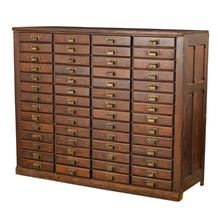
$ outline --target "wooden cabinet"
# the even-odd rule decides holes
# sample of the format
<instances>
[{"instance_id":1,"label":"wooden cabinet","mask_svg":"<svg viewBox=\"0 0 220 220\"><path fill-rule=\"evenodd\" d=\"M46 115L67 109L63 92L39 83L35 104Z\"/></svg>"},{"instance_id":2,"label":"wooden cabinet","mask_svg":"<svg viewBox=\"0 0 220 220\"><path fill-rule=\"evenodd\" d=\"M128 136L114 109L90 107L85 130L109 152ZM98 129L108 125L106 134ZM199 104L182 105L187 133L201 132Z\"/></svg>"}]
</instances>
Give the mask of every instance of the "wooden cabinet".
<instances>
[{"instance_id":1,"label":"wooden cabinet","mask_svg":"<svg viewBox=\"0 0 220 220\"><path fill-rule=\"evenodd\" d=\"M19 174L77 184L118 191L179 201L182 199L183 192L198 182L204 184L205 126L206 118L207 70L208 40L208 31L126 29L84 28L38 27L19 27L14 29L16 112L17 140L17 165L16 172Z\"/></svg>"}]
</instances>

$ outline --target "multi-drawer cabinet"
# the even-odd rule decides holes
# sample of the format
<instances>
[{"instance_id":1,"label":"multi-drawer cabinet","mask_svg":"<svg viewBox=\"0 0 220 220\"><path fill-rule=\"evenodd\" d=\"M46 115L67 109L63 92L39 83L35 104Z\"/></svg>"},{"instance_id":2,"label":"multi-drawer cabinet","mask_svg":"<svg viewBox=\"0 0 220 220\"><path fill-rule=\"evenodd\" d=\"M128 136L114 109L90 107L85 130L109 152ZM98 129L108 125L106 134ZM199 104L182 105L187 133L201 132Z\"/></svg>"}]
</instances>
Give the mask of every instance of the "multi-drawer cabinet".
<instances>
[{"instance_id":1,"label":"multi-drawer cabinet","mask_svg":"<svg viewBox=\"0 0 220 220\"><path fill-rule=\"evenodd\" d=\"M208 31L124 29L88 28L34 27L22 28L14 28L16 111L17 141L17 173L25 175L106 189L174 200L180 200L184 191L198 182L203 186L204 178L205 131L206 113L207 74Z\"/></svg>"}]
</instances>

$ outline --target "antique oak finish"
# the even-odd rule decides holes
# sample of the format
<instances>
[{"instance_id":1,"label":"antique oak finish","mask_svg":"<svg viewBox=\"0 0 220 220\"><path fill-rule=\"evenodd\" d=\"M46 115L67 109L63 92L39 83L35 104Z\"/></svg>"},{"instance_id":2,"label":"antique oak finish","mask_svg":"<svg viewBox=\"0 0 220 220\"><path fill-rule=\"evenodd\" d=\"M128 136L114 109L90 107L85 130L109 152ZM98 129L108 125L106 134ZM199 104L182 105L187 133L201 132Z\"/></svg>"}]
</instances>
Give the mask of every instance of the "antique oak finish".
<instances>
[{"instance_id":1,"label":"antique oak finish","mask_svg":"<svg viewBox=\"0 0 220 220\"><path fill-rule=\"evenodd\" d=\"M204 184L204 164L207 80L208 31L165 30L92 28L48 27L19 27L14 29L16 110L17 142L17 174L30 176L70 183L173 200L181 200L184 191L197 183Z\"/></svg>"}]
</instances>

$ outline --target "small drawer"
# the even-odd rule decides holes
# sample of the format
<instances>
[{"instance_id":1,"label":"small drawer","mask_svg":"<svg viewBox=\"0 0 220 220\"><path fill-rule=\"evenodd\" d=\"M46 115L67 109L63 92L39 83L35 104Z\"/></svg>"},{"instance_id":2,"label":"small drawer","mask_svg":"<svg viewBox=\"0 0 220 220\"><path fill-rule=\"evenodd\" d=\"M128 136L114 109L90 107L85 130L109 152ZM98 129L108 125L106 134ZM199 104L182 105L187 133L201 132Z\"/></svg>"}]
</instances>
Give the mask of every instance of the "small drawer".
<instances>
[{"instance_id":1,"label":"small drawer","mask_svg":"<svg viewBox=\"0 0 220 220\"><path fill-rule=\"evenodd\" d=\"M113 89L130 89L130 81L128 80L121 80L107 79L93 78L93 87L97 87Z\"/></svg>"},{"instance_id":2,"label":"small drawer","mask_svg":"<svg viewBox=\"0 0 220 220\"><path fill-rule=\"evenodd\" d=\"M41 63L52 63L52 54L44 54L38 53L40 54L32 53L20 53L19 57L20 59L20 61L25 62Z\"/></svg>"},{"instance_id":3,"label":"small drawer","mask_svg":"<svg viewBox=\"0 0 220 220\"><path fill-rule=\"evenodd\" d=\"M89 35L80 35L72 33L68 34L55 34L54 37L55 43L60 43L64 44L62 43L75 44L88 44L90 43L90 39Z\"/></svg>"},{"instance_id":4,"label":"small drawer","mask_svg":"<svg viewBox=\"0 0 220 220\"><path fill-rule=\"evenodd\" d=\"M21 81L32 82L36 82L43 83L41 82L48 83L52 83L52 75L50 74L43 74L25 73L23 72L22 74L22 72L18 75L20 75L20 79Z\"/></svg>"},{"instance_id":5,"label":"small drawer","mask_svg":"<svg viewBox=\"0 0 220 220\"><path fill-rule=\"evenodd\" d=\"M93 170L93 179L95 179L103 181L119 183L125 184L129 184L129 175L122 174L118 174L110 172L99 171L97 170Z\"/></svg>"},{"instance_id":6,"label":"small drawer","mask_svg":"<svg viewBox=\"0 0 220 220\"><path fill-rule=\"evenodd\" d=\"M104 98L113 99L126 100L130 100L130 91L113 90L109 90L103 89L93 88L93 97L98 98Z\"/></svg>"},{"instance_id":7,"label":"small drawer","mask_svg":"<svg viewBox=\"0 0 220 220\"><path fill-rule=\"evenodd\" d=\"M93 55L110 56L114 56L118 57L117 56L121 57L122 56L126 57L130 57L130 47L111 47L107 46L109 47L101 46L93 46Z\"/></svg>"},{"instance_id":8,"label":"small drawer","mask_svg":"<svg viewBox=\"0 0 220 220\"><path fill-rule=\"evenodd\" d=\"M36 33L19 33L19 38L20 42L24 41L25 42L52 42L52 34Z\"/></svg>"},{"instance_id":9,"label":"small drawer","mask_svg":"<svg viewBox=\"0 0 220 220\"><path fill-rule=\"evenodd\" d=\"M157 189L168 190L172 190L172 182L170 181L162 180L158 180L146 178L134 176L132 176L132 185L144 186L150 188Z\"/></svg>"},{"instance_id":10,"label":"small drawer","mask_svg":"<svg viewBox=\"0 0 220 220\"><path fill-rule=\"evenodd\" d=\"M21 145L20 145L22 149L24 149L36 151L51 153L53 153L53 146L52 144L44 143L29 141L22 140L21 143Z\"/></svg>"},{"instance_id":11,"label":"small drawer","mask_svg":"<svg viewBox=\"0 0 220 220\"><path fill-rule=\"evenodd\" d=\"M52 104L53 100L53 96L52 95L44 94L36 94L24 92L21 92L21 100L23 101L36 102L43 103L47 103Z\"/></svg>"},{"instance_id":12,"label":"small drawer","mask_svg":"<svg viewBox=\"0 0 220 220\"><path fill-rule=\"evenodd\" d=\"M101 161L97 160L93 160L93 169L97 170L101 170L110 172L126 174L129 174L129 165L123 164L114 163L110 162Z\"/></svg>"},{"instance_id":13,"label":"small drawer","mask_svg":"<svg viewBox=\"0 0 220 220\"><path fill-rule=\"evenodd\" d=\"M21 122L21 129L24 130L37 132L41 132L52 133L53 131L53 125L51 124L47 124L32 122Z\"/></svg>"},{"instance_id":14,"label":"small drawer","mask_svg":"<svg viewBox=\"0 0 220 220\"><path fill-rule=\"evenodd\" d=\"M90 65L90 61L89 56L80 56L64 55L55 55L55 63L66 64L78 65L82 65L89 66Z\"/></svg>"},{"instance_id":15,"label":"small drawer","mask_svg":"<svg viewBox=\"0 0 220 220\"><path fill-rule=\"evenodd\" d=\"M172 178L172 171L168 170L156 169L146 168L138 166L132 166L132 175L136 176L140 176L150 178L155 178L167 180L171 180Z\"/></svg>"},{"instance_id":16,"label":"small drawer","mask_svg":"<svg viewBox=\"0 0 220 220\"><path fill-rule=\"evenodd\" d=\"M115 132L103 131L97 130L93 130L93 139L103 140L108 141L113 141L120 142L129 143L129 137L130 135L126 133Z\"/></svg>"},{"instance_id":17,"label":"small drawer","mask_svg":"<svg viewBox=\"0 0 220 220\"><path fill-rule=\"evenodd\" d=\"M40 142L51 143L53 143L53 135L51 134L41 133L26 131L22 131L21 134L21 138L24 140L28 140Z\"/></svg>"},{"instance_id":18,"label":"small drawer","mask_svg":"<svg viewBox=\"0 0 220 220\"><path fill-rule=\"evenodd\" d=\"M52 51L52 44L46 44L38 43L32 42L34 43L21 43L19 44L20 48L20 52L25 52L40 53L51 53Z\"/></svg>"},{"instance_id":19,"label":"small drawer","mask_svg":"<svg viewBox=\"0 0 220 220\"><path fill-rule=\"evenodd\" d=\"M52 71L52 65L50 64L42 64L26 63L20 63L20 71L23 72L39 73L50 73L51 75ZM36 81L38 81L37 78Z\"/></svg>"},{"instance_id":20,"label":"small drawer","mask_svg":"<svg viewBox=\"0 0 220 220\"><path fill-rule=\"evenodd\" d=\"M51 114L43 114L35 113L25 112L21 112L21 120L25 121L29 121L43 123L53 123L53 115Z\"/></svg>"},{"instance_id":21,"label":"small drawer","mask_svg":"<svg viewBox=\"0 0 220 220\"><path fill-rule=\"evenodd\" d=\"M118 101L97 99L93 99L93 106L94 108L98 108L112 110L118 110L129 111L130 109L130 102L128 101Z\"/></svg>"},{"instance_id":22,"label":"small drawer","mask_svg":"<svg viewBox=\"0 0 220 220\"><path fill-rule=\"evenodd\" d=\"M89 178L90 177L90 173L89 169L83 168L74 167L62 165L56 165L56 173L72 176L77 177Z\"/></svg>"},{"instance_id":23,"label":"small drawer","mask_svg":"<svg viewBox=\"0 0 220 220\"><path fill-rule=\"evenodd\" d=\"M94 56L93 59L93 66L98 66L115 67L125 67L130 68L130 58L123 58L107 57L102 57Z\"/></svg>"},{"instance_id":24,"label":"small drawer","mask_svg":"<svg viewBox=\"0 0 220 220\"><path fill-rule=\"evenodd\" d=\"M22 150L21 153L21 157L24 159L30 159L42 161L49 162L53 162L53 154L49 153L44 153L36 151L24 150Z\"/></svg>"},{"instance_id":25,"label":"small drawer","mask_svg":"<svg viewBox=\"0 0 220 220\"><path fill-rule=\"evenodd\" d=\"M115 122L103 120L93 119L93 128L96 129L104 130L117 131L126 132L130 132L130 124L125 122Z\"/></svg>"},{"instance_id":26,"label":"small drawer","mask_svg":"<svg viewBox=\"0 0 220 220\"><path fill-rule=\"evenodd\" d=\"M81 54L85 55L90 54L90 49L89 45L80 45L64 44L66 45L60 44L55 44L54 48L55 52L55 53L70 54Z\"/></svg>"},{"instance_id":27,"label":"small drawer","mask_svg":"<svg viewBox=\"0 0 220 220\"><path fill-rule=\"evenodd\" d=\"M159 92L173 93L174 91L174 84L172 83L166 83L152 82L136 81L134 81L134 90L139 91L157 92Z\"/></svg>"},{"instance_id":28,"label":"small drawer","mask_svg":"<svg viewBox=\"0 0 220 220\"><path fill-rule=\"evenodd\" d=\"M128 144L123 143L111 142L103 141L93 140L93 149L109 151L114 152L129 153L130 151L130 145Z\"/></svg>"},{"instance_id":29,"label":"small drawer","mask_svg":"<svg viewBox=\"0 0 220 220\"><path fill-rule=\"evenodd\" d=\"M82 157L89 158L90 156L90 151L89 149L79 148L68 147L64 146L56 145L56 154L68 155L69 156Z\"/></svg>"},{"instance_id":30,"label":"small drawer","mask_svg":"<svg viewBox=\"0 0 220 220\"><path fill-rule=\"evenodd\" d=\"M71 127L67 126L56 125L55 130L56 134L67 135L67 136L82 137L89 138L90 136L90 129L86 128Z\"/></svg>"},{"instance_id":31,"label":"small drawer","mask_svg":"<svg viewBox=\"0 0 220 220\"><path fill-rule=\"evenodd\" d=\"M131 42L131 38L127 36L109 36L97 35L93 35L92 37L92 41L93 45L115 45L126 46L130 46Z\"/></svg>"},{"instance_id":32,"label":"small drawer","mask_svg":"<svg viewBox=\"0 0 220 220\"><path fill-rule=\"evenodd\" d=\"M135 80L139 80L156 81L174 81L174 72L170 71L154 71L138 70L133 70L133 75Z\"/></svg>"},{"instance_id":33,"label":"small drawer","mask_svg":"<svg viewBox=\"0 0 220 220\"><path fill-rule=\"evenodd\" d=\"M31 103L21 102L21 110L24 111L34 112L45 113L53 113L53 106L49 104L45 104Z\"/></svg>"},{"instance_id":34,"label":"small drawer","mask_svg":"<svg viewBox=\"0 0 220 220\"><path fill-rule=\"evenodd\" d=\"M133 145L132 147L133 151L133 154L146 156L149 157L157 157L167 159L171 159L172 157L172 149L168 149L162 148L152 147L137 145Z\"/></svg>"},{"instance_id":35,"label":"small drawer","mask_svg":"<svg viewBox=\"0 0 220 220\"><path fill-rule=\"evenodd\" d=\"M93 109L93 117L95 118L111 120L122 121L129 122L130 120L130 113L128 112L123 112L113 111L109 111L103 110Z\"/></svg>"},{"instance_id":36,"label":"small drawer","mask_svg":"<svg viewBox=\"0 0 220 220\"><path fill-rule=\"evenodd\" d=\"M172 160L164 159L160 159L151 157L135 156L133 154L132 159L133 166L134 165L148 167L160 168L167 169L172 169Z\"/></svg>"},{"instance_id":37,"label":"small drawer","mask_svg":"<svg viewBox=\"0 0 220 220\"><path fill-rule=\"evenodd\" d=\"M55 85L55 93L58 94L63 94L75 96L89 96L90 92L89 93L89 88L83 88L81 87L69 86Z\"/></svg>"},{"instance_id":38,"label":"small drawer","mask_svg":"<svg viewBox=\"0 0 220 220\"><path fill-rule=\"evenodd\" d=\"M151 47L149 46L156 47L174 47L175 45L175 38L169 38L147 37L134 37L134 46L144 46Z\"/></svg>"},{"instance_id":39,"label":"small drawer","mask_svg":"<svg viewBox=\"0 0 220 220\"><path fill-rule=\"evenodd\" d=\"M96 77L100 77L115 78L126 79L130 79L131 75L131 71L128 69L119 69L107 68L93 67L93 76Z\"/></svg>"},{"instance_id":40,"label":"small drawer","mask_svg":"<svg viewBox=\"0 0 220 220\"><path fill-rule=\"evenodd\" d=\"M72 117L67 116L55 115L55 118L56 124L66 125L73 126L86 127L90 127L90 119L88 118Z\"/></svg>"},{"instance_id":41,"label":"small drawer","mask_svg":"<svg viewBox=\"0 0 220 220\"><path fill-rule=\"evenodd\" d=\"M90 168L90 161L89 159L74 157L70 156L60 155L56 154L56 163L61 164L74 166L74 167L76 166L77 167Z\"/></svg>"},{"instance_id":42,"label":"small drawer","mask_svg":"<svg viewBox=\"0 0 220 220\"><path fill-rule=\"evenodd\" d=\"M159 60L143 59L134 59L134 68L148 69L152 69L156 70L154 69L165 70L174 70L174 61L166 60Z\"/></svg>"},{"instance_id":43,"label":"small drawer","mask_svg":"<svg viewBox=\"0 0 220 220\"><path fill-rule=\"evenodd\" d=\"M55 78L55 83L58 84L62 84L81 86L90 86L90 78L88 77L82 77L68 76L56 75Z\"/></svg>"},{"instance_id":44,"label":"small drawer","mask_svg":"<svg viewBox=\"0 0 220 220\"><path fill-rule=\"evenodd\" d=\"M20 85L21 92L22 91L26 92L41 93L52 93L52 85L48 84L33 83L23 82Z\"/></svg>"},{"instance_id":45,"label":"small drawer","mask_svg":"<svg viewBox=\"0 0 220 220\"><path fill-rule=\"evenodd\" d=\"M173 118L171 116L167 116L153 115L143 114L133 113L133 122L138 123L150 124L155 125L153 124L157 125L172 126L173 124Z\"/></svg>"},{"instance_id":46,"label":"small drawer","mask_svg":"<svg viewBox=\"0 0 220 220\"><path fill-rule=\"evenodd\" d=\"M90 141L89 139L81 138L70 137L58 135L57 134L55 138L56 140L56 144L61 145L66 145L74 147L80 147L89 148L90 146Z\"/></svg>"},{"instance_id":47,"label":"small drawer","mask_svg":"<svg viewBox=\"0 0 220 220\"><path fill-rule=\"evenodd\" d=\"M66 96L62 96L56 95L55 98L55 103L57 104L66 105L77 106L88 107L90 106L90 102L89 98L79 97Z\"/></svg>"},{"instance_id":48,"label":"small drawer","mask_svg":"<svg viewBox=\"0 0 220 220\"><path fill-rule=\"evenodd\" d=\"M82 76L89 76L90 74L90 68L88 67L71 66L68 65L55 65L55 73L67 74L68 75L77 76L75 75Z\"/></svg>"},{"instance_id":49,"label":"small drawer","mask_svg":"<svg viewBox=\"0 0 220 220\"><path fill-rule=\"evenodd\" d=\"M86 117L90 117L90 109L88 108L83 108L77 107L67 106L57 105L56 104L55 109L56 114L63 115L75 116Z\"/></svg>"},{"instance_id":50,"label":"small drawer","mask_svg":"<svg viewBox=\"0 0 220 220\"><path fill-rule=\"evenodd\" d=\"M21 166L26 168L31 169L46 171L53 172L53 163L51 163L39 161L32 160L22 159L21 162Z\"/></svg>"}]
</instances>

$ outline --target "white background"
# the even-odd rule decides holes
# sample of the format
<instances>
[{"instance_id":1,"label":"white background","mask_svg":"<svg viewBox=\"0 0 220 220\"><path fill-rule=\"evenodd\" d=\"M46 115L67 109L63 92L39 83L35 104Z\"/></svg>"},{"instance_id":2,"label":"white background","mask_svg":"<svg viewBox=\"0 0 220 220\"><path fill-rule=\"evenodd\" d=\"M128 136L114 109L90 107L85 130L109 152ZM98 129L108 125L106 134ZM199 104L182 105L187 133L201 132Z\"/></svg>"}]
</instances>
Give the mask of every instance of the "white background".
<instances>
[{"instance_id":1,"label":"white background","mask_svg":"<svg viewBox=\"0 0 220 220\"><path fill-rule=\"evenodd\" d=\"M215 219L220 219L219 209L219 203L216 199L220 196L219 159L220 148L219 139L219 112L220 50L220 27L219 23L220 15L218 1L190 0L179 1L175 0L147 0L143 1L137 0L133 1L125 0L59 0L47 1L4 0L0 2L0 220L14 219L23 220L30 219L34 220L45 219L106 219L168 219L208 219L211 215ZM84 187L15 175L16 160L15 155L14 91L13 60L13 41L11 27L16 26L35 26L33 25L73 26L155 28L198 29L206 29L210 31L209 68L207 125L206 152L206 165L205 186L201 188L198 184L186 192L182 201L178 203L157 199L120 193Z\"/></svg>"}]
</instances>

